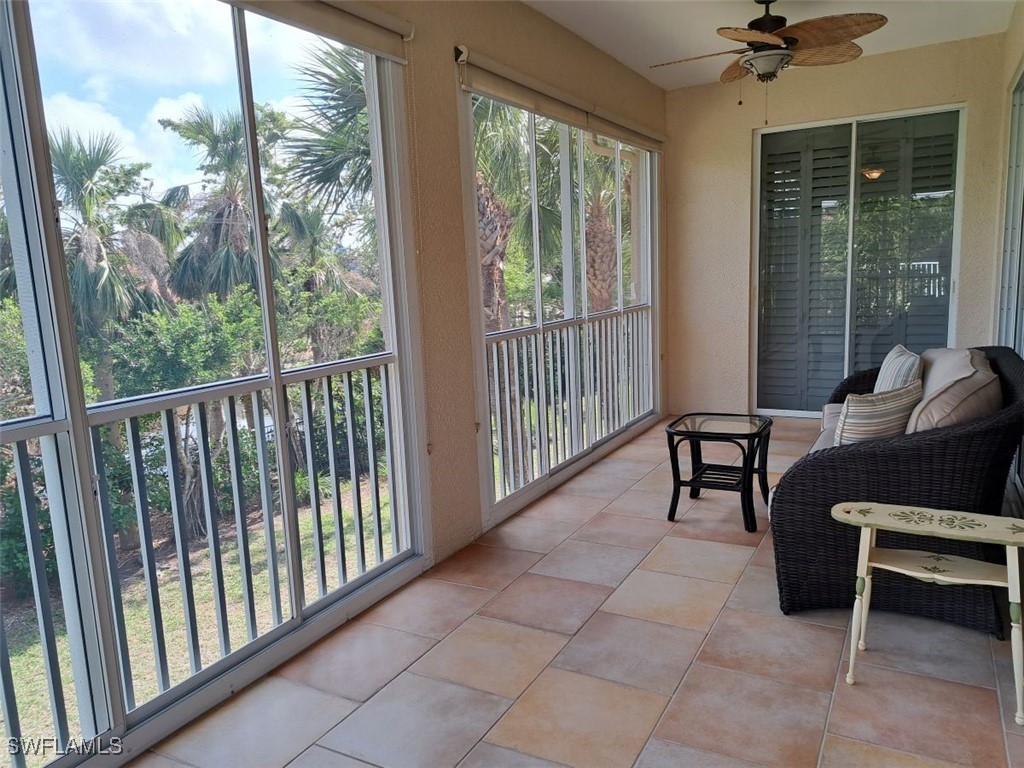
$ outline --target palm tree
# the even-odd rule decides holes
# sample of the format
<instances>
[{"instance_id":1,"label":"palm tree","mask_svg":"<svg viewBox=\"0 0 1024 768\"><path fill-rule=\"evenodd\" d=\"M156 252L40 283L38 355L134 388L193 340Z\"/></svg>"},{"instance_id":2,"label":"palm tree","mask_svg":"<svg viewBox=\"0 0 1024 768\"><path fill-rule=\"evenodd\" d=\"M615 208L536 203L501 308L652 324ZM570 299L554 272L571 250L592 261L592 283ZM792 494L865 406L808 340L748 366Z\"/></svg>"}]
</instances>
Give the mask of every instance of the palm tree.
<instances>
[{"instance_id":1,"label":"palm tree","mask_svg":"<svg viewBox=\"0 0 1024 768\"><path fill-rule=\"evenodd\" d=\"M617 307L618 253L616 227L613 218L615 214L615 149L602 145L592 133L586 138L585 189L585 229L587 294L590 312L599 312Z\"/></svg>"},{"instance_id":2,"label":"palm tree","mask_svg":"<svg viewBox=\"0 0 1024 768\"><path fill-rule=\"evenodd\" d=\"M250 196L247 151L244 123L238 113L215 114L207 107L192 107L180 120L160 119L161 126L174 132L201 154L200 169L204 175L201 194L193 196L188 184L169 189L162 201L163 205L176 209L192 208L194 225L188 243L182 248L173 265L171 287L182 297L197 301L213 293L223 300L236 285L248 285L258 290L259 259L256 249ZM264 190L272 189L275 173L274 147L283 137L287 126L283 116L266 107L257 109L257 126L262 167L267 169ZM266 204L273 206L272 194Z\"/></svg>"},{"instance_id":3,"label":"palm tree","mask_svg":"<svg viewBox=\"0 0 1024 768\"><path fill-rule=\"evenodd\" d=\"M122 164L120 142L111 134L92 134L85 138L64 129L49 138L54 182L61 207L61 216L64 227L64 250L69 272L73 311L83 347L94 347L96 358L95 383L104 401L115 398L112 355L108 349L118 324L141 312L159 307L171 297L166 282L168 263L164 245L143 226L144 215L130 206L126 210L119 200L142 191L141 175L146 164ZM170 227L166 213L149 210L148 220Z\"/></svg>"},{"instance_id":4,"label":"palm tree","mask_svg":"<svg viewBox=\"0 0 1024 768\"><path fill-rule=\"evenodd\" d=\"M373 184L369 121L364 79L365 55L356 50L342 46L326 43L310 51L308 62L296 70L302 84L307 114L297 122L297 129L286 144L292 159L289 171L292 181L314 200L335 213L347 202L355 202L370 196Z\"/></svg>"}]
</instances>

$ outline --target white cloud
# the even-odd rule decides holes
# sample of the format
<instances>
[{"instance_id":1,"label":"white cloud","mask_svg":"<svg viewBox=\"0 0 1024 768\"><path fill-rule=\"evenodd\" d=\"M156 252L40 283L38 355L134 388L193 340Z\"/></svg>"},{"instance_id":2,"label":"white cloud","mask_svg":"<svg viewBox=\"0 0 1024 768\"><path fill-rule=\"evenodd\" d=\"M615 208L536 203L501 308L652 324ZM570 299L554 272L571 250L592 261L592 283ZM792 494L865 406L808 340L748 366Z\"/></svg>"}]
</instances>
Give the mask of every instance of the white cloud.
<instances>
[{"instance_id":1,"label":"white cloud","mask_svg":"<svg viewBox=\"0 0 1024 768\"><path fill-rule=\"evenodd\" d=\"M230 82L235 76L233 38L228 5L208 0L150 0L132 3L89 0L38 0L32 4L33 25L37 48L41 57L50 59L68 71L92 78L106 75L152 85L187 85Z\"/></svg>"},{"instance_id":2,"label":"white cloud","mask_svg":"<svg viewBox=\"0 0 1024 768\"><path fill-rule=\"evenodd\" d=\"M44 98L44 106L48 130L52 133L65 129L83 136L100 133L112 133L122 144L122 155L131 160L142 160L137 151L135 133L125 125L120 118L110 112L100 103L76 99L63 91Z\"/></svg>"},{"instance_id":3,"label":"white cloud","mask_svg":"<svg viewBox=\"0 0 1024 768\"><path fill-rule=\"evenodd\" d=\"M144 177L152 182L153 194L160 196L170 187L197 181L200 176L193 153L176 134L159 126L159 118L180 118L188 107L202 105L202 96L193 92L186 92L175 98L160 97L149 109L140 125L131 127L125 125L121 118L109 112L103 104L76 99L63 92L43 99L48 129L52 132L67 129L82 136L99 133L112 133L121 144L120 162L148 162L151 167L144 172Z\"/></svg>"}]
</instances>

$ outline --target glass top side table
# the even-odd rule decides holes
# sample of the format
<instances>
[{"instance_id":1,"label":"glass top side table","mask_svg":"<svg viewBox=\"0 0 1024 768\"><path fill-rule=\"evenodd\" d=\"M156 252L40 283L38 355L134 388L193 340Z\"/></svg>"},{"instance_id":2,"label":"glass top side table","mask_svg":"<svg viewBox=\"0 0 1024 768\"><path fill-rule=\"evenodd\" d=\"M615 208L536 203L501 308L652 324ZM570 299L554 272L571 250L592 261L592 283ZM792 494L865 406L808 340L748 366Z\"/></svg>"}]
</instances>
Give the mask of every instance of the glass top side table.
<instances>
[{"instance_id":1,"label":"glass top side table","mask_svg":"<svg viewBox=\"0 0 1024 768\"><path fill-rule=\"evenodd\" d=\"M764 416L741 414L697 412L686 414L670 423L666 428L673 478L673 494L668 515L668 521L674 522L681 488L689 487L689 498L696 499L704 489L735 491L740 493L742 514L746 532L756 532L757 526L753 501L753 477L758 476L761 493L766 503L768 499L767 460L772 418ZM703 462L701 450L701 442L720 442L735 444L741 450L741 461L739 466ZM691 477L687 481L681 478L678 454L680 443L689 442L691 457Z\"/></svg>"}]
</instances>

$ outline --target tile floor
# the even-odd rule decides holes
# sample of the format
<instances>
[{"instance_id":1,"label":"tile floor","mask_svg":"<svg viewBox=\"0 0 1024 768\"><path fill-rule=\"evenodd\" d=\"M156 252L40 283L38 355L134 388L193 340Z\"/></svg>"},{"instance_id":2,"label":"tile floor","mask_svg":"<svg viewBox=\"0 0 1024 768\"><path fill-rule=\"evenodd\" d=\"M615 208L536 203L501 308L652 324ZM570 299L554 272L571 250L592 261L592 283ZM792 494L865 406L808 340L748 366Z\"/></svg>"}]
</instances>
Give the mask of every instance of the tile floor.
<instances>
[{"instance_id":1,"label":"tile floor","mask_svg":"<svg viewBox=\"0 0 1024 768\"><path fill-rule=\"evenodd\" d=\"M1024 766L1024 729L1013 723L1012 669L1008 644L976 632L915 617L873 613L869 650L859 656L858 685L844 683L848 612L820 611L785 617L779 612L766 507L758 501L759 533L743 532L737 494L709 491L696 502L683 498L677 524L665 520L671 488L663 431L659 425L607 457L133 763L138 768L325 767L458 768L678 768L924 766ZM778 419L773 432L770 463L774 479L814 441L815 422Z\"/></svg>"}]
</instances>

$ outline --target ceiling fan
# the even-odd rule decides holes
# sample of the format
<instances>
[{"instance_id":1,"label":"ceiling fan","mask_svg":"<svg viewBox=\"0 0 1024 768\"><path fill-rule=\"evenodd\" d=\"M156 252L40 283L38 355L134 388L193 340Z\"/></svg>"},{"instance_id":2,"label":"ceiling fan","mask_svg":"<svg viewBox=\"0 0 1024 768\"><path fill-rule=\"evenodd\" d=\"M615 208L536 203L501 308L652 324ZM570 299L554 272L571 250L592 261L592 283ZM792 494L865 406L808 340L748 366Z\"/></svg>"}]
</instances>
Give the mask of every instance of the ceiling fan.
<instances>
[{"instance_id":1,"label":"ceiling fan","mask_svg":"<svg viewBox=\"0 0 1024 768\"><path fill-rule=\"evenodd\" d=\"M770 6L777 0L754 0L757 4L765 6L764 14L750 21L746 27L720 27L716 32L722 37L742 43L746 47L652 65L651 69L725 54L742 54L723 71L720 77L721 82L728 83L753 73L760 82L769 82L775 79L781 69L790 66L818 66L836 64L854 60L862 54L862 50L853 40L878 29L888 22L885 16L873 13L855 13L834 15L811 19L787 25L787 18L770 13Z\"/></svg>"}]
</instances>

